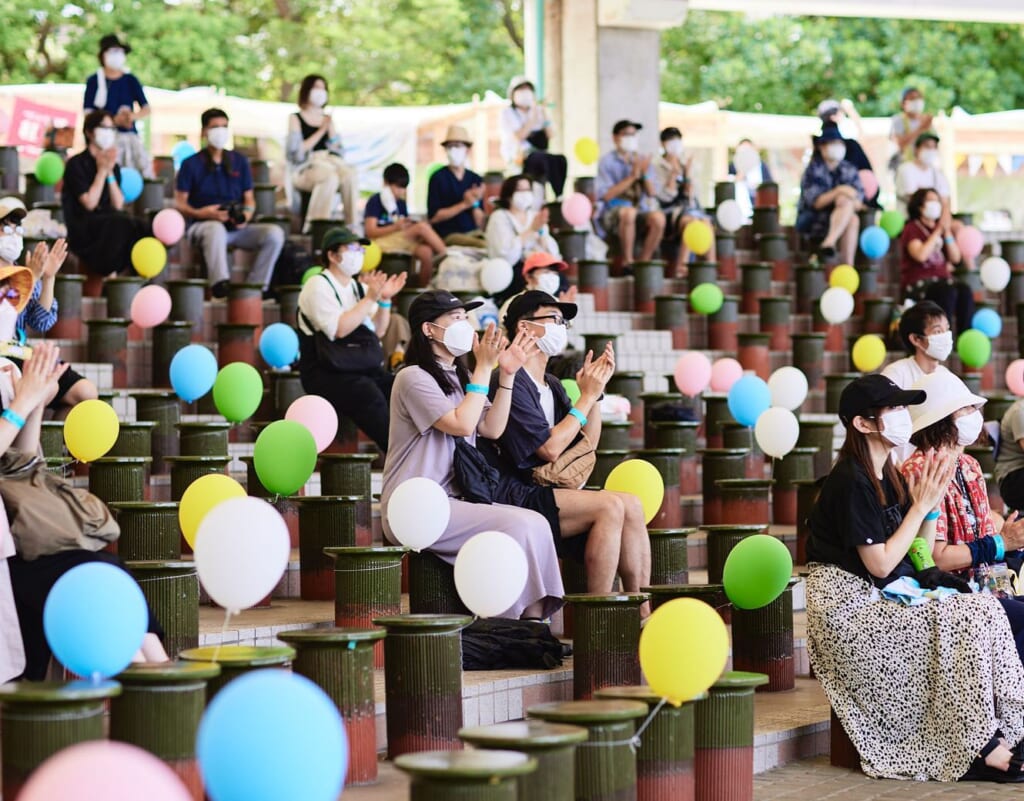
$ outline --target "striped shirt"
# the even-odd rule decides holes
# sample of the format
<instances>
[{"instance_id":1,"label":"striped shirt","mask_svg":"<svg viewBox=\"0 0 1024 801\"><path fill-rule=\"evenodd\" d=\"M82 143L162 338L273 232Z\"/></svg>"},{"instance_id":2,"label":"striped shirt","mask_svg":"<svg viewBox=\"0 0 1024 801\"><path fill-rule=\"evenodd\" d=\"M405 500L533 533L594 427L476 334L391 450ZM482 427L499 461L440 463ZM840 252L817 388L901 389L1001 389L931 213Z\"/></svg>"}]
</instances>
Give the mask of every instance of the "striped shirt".
<instances>
[{"instance_id":1,"label":"striped shirt","mask_svg":"<svg viewBox=\"0 0 1024 801\"><path fill-rule=\"evenodd\" d=\"M34 285L30 300L25 308L18 317L16 325L19 330L31 329L40 333L44 333L53 327L58 318L58 301L54 297L49 310L44 309L39 300L42 290L42 283L37 281Z\"/></svg>"}]
</instances>

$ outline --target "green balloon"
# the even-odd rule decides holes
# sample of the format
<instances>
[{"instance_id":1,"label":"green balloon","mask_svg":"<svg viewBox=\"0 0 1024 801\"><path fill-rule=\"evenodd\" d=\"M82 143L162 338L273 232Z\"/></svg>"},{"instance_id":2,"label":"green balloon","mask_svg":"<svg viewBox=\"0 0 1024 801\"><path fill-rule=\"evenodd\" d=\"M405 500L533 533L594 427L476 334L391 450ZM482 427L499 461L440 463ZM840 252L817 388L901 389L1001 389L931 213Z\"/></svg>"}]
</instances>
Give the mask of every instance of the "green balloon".
<instances>
[{"instance_id":1,"label":"green balloon","mask_svg":"<svg viewBox=\"0 0 1024 801\"><path fill-rule=\"evenodd\" d=\"M568 378L560 380L567 393L571 403L574 404L578 401L581 396L581 391L575 379Z\"/></svg>"},{"instance_id":2,"label":"green balloon","mask_svg":"<svg viewBox=\"0 0 1024 801\"><path fill-rule=\"evenodd\" d=\"M305 271L301 279L301 284L303 285L311 278L323 272L324 268L321 266L312 266Z\"/></svg>"},{"instance_id":3,"label":"green balloon","mask_svg":"<svg viewBox=\"0 0 1024 801\"><path fill-rule=\"evenodd\" d=\"M957 353L965 366L976 368L983 367L989 360L991 356L991 341L981 330L971 328L965 331L960 335L957 341Z\"/></svg>"},{"instance_id":4,"label":"green balloon","mask_svg":"<svg viewBox=\"0 0 1024 801\"><path fill-rule=\"evenodd\" d=\"M64 162L57 152L47 151L40 155L35 166L35 176L39 183L45 185L52 185L57 183L62 177L64 173Z\"/></svg>"},{"instance_id":5,"label":"green balloon","mask_svg":"<svg viewBox=\"0 0 1024 801\"><path fill-rule=\"evenodd\" d=\"M266 427L257 438L254 449L254 466L259 480L265 489L276 495L289 496L301 489L313 473L317 460L316 443L310 430L297 421L279 420Z\"/></svg>"},{"instance_id":6,"label":"green balloon","mask_svg":"<svg viewBox=\"0 0 1024 801\"><path fill-rule=\"evenodd\" d=\"M232 423L238 423L252 416L259 406L263 395L263 381L259 372L252 365L242 362L234 362L221 369L216 377L213 389L213 399L218 412Z\"/></svg>"},{"instance_id":7,"label":"green balloon","mask_svg":"<svg viewBox=\"0 0 1024 801\"><path fill-rule=\"evenodd\" d=\"M439 170L444 168L447 165L438 161L427 166L426 171L427 176L428 180Z\"/></svg>"},{"instance_id":8,"label":"green balloon","mask_svg":"<svg viewBox=\"0 0 1024 801\"><path fill-rule=\"evenodd\" d=\"M879 226L893 239L899 236L902 231L905 224L905 219L898 211L893 210L884 211L879 220Z\"/></svg>"},{"instance_id":9,"label":"green balloon","mask_svg":"<svg viewBox=\"0 0 1024 801\"><path fill-rule=\"evenodd\" d=\"M690 292L690 303L693 309L698 313L708 315L716 313L722 306L724 301L724 296L722 291L716 284L708 283L698 285Z\"/></svg>"},{"instance_id":10,"label":"green balloon","mask_svg":"<svg viewBox=\"0 0 1024 801\"><path fill-rule=\"evenodd\" d=\"M786 546L776 537L765 534L757 534L741 540L729 553L723 569L723 583L726 594L734 606L741 609L757 609L767 605L779 597L787 586L792 574L792 558Z\"/></svg>"}]
</instances>

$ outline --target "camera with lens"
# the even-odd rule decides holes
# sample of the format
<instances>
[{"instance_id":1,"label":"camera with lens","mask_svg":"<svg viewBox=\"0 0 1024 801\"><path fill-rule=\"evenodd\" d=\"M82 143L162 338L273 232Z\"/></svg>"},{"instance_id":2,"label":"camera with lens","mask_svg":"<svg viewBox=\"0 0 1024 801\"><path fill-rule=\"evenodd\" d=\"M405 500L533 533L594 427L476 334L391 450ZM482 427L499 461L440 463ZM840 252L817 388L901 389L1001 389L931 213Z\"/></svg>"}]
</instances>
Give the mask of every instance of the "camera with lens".
<instances>
[{"instance_id":1,"label":"camera with lens","mask_svg":"<svg viewBox=\"0 0 1024 801\"><path fill-rule=\"evenodd\" d=\"M246 222L245 207L241 202L231 202L233 203L223 204L218 208L228 213L228 219L225 226L230 230Z\"/></svg>"}]
</instances>

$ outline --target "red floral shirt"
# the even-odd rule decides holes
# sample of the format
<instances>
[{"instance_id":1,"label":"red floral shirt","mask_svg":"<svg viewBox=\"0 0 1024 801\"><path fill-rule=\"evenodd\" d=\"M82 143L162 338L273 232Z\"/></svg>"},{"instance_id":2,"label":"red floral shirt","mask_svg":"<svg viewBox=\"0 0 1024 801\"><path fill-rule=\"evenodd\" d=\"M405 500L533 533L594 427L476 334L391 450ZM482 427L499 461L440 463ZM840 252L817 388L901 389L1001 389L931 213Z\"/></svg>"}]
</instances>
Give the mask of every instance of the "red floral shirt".
<instances>
[{"instance_id":1,"label":"red floral shirt","mask_svg":"<svg viewBox=\"0 0 1024 801\"><path fill-rule=\"evenodd\" d=\"M977 460L966 454L961 454L958 458L959 473L963 476L966 493L962 490L955 473L939 508L940 514L936 522L936 539L947 541L952 544L964 544L996 533L991 520L986 483L982 470ZM918 449L901 465L900 470L905 477L919 477L923 468L924 454ZM972 518L978 522L976 533Z\"/></svg>"}]
</instances>

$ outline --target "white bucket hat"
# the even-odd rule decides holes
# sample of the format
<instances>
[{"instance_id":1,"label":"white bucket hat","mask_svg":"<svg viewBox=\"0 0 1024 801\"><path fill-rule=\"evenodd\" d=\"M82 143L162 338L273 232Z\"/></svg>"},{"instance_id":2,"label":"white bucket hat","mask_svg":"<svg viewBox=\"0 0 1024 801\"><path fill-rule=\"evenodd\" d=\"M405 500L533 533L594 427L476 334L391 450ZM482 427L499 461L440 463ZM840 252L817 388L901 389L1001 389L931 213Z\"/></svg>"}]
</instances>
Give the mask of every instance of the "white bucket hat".
<instances>
[{"instance_id":1,"label":"white bucket hat","mask_svg":"<svg viewBox=\"0 0 1024 801\"><path fill-rule=\"evenodd\" d=\"M927 396L923 403L909 407L913 424L913 432L916 433L951 415L959 409L968 406L983 406L987 399L971 392L961 379L948 370L940 369L933 373L923 376L913 385L913 389L923 390Z\"/></svg>"}]
</instances>

